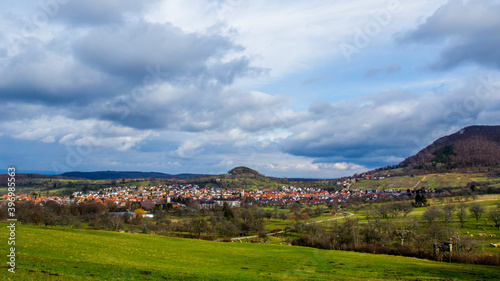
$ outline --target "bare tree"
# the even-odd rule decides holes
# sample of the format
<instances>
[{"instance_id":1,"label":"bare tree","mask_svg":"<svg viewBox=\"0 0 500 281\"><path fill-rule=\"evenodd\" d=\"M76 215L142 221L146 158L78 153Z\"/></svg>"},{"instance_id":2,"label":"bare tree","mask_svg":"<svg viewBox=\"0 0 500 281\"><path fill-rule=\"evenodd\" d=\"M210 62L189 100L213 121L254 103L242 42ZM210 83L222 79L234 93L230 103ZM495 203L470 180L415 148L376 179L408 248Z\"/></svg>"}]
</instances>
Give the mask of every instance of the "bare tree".
<instances>
[{"instance_id":1,"label":"bare tree","mask_svg":"<svg viewBox=\"0 0 500 281\"><path fill-rule=\"evenodd\" d=\"M441 218L441 212L438 208L434 207L430 207L424 212L421 218L426 222L428 227L432 225L437 221L440 216Z\"/></svg>"},{"instance_id":2,"label":"bare tree","mask_svg":"<svg viewBox=\"0 0 500 281\"><path fill-rule=\"evenodd\" d=\"M467 236L463 236L457 239L454 239L453 250L455 252L458 254L468 254L478 246L477 242L474 238Z\"/></svg>"},{"instance_id":3,"label":"bare tree","mask_svg":"<svg viewBox=\"0 0 500 281\"><path fill-rule=\"evenodd\" d=\"M224 219L223 219L217 224L217 228L220 234L225 237L233 237L237 235L239 231L238 227L232 222L228 220Z\"/></svg>"},{"instance_id":4,"label":"bare tree","mask_svg":"<svg viewBox=\"0 0 500 281\"><path fill-rule=\"evenodd\" d=\"M300 219L304 221L310 221L310 215L309 217L308 213L303 213L300 215Z\"/></svg>"},{"instance_id":5,"label":"bare tree","mask_svg":"<svg viewBox=\"0 0 500 281\"><path fill-rule=\"evenodd\" d=\"M293 204L290 208L291 212L297 215L301 210L302 206L299 204L295 204L297 203Z\"/></svg>"},{"instance_id":6,"label":"bare tree","mask_svg":"<svg viewBox=\"0 0 500 281\"><path fill-rule=\"evenodd\" d=\"M337 228L333 230L336 231L338 236L338 246L347 245L347 246L351 245L356 246L360 239L359 238L359 232L358 221L355 219L347 218L343 223L339 224Z\"/></svg>"},{"instance_id":7,"label":"bare tree","mask_svg":"<svg viewBox=\"0 0 500 281\"><path fill-rule=\"evenodd\" d=\"M455 211L455 206L450 204L446 205L444 205L441 212L443 221L444 221L445 225L449 224L448 223L452 218Z\"/></svg>"},{"instance_id":8,"label":"bare tree","mask_svg":"<svg viewBox=\"0 0 500 281\"><path fill-rule=\"evenodd\" d=\"M388 206L389 210L389 212L394 218L398 218L399 216L402 212L402 205L401 207L400 203L396 202L397 203L393 203Z\"/></svg>"},{"instance_id":9,"label":"bare tree","mask_svg":"<svg viewBox=\"0 0 500 281\"><path fill-rule=\"evenodd\" d=\"M381 241L382 239L383 233L380 232L378 226L379 222L377 221L370 221L366 224L363 224L360 230L360 233L364 242L368 244L373 244Z\"/></svg>"},{"instance_id":10,"label":"bare tree","mask_svg":"<svg viewBox=\"0 0 500 281\"><path fill-rule=\"evenodd\" d=\"M383 204L379 206L377 210L382 219L383 218L384 218L388 220L390 217L390 206L387 204Z\"/></svg>"},{"instance_id":11,"label":"bare tree","mask_svg":"<svg viewBox=\"0 0 500 281\"><path fill-rule=\"evenodd\" d=\"M414 208L411 202L407 201L400 203L402 208L403 216L406 218L409 213L413 211Z\"/></svg>"},{"instance_id":12,"label":"bare tree","mask_svg":"<svg viewBox=\"0 0 500 281\"><path fill-rule=\"evenodd\" d=\"M375 209L370 205L369 207L365 209L365 216L368 222L370 222L371 219L376 219L379 214L377 210Z\"/></svg>"},{"instance_id":13,"label":"bare tree","mask_svg":"<svg viewBox=\"0 0 500 281\"><path fill-rule=\"evenodd\" d=\"M403 245L404 247L404 241L409 239L413 236L415 231L417 227L416 221L408 220L404 220L406 221L400 222L395 224L393 232L393 234L399 241L402 247Z\"/></svg>"},{"instance_id":14,"label":"bare tree","mask_svg":"<svg viewBox=\"0 0 500 281\"><path fill-rule=\"evenodd\" d=\"M489 218L494 222L495 226L496 227L500 229L500 209L494 209L496 210L491 210L488 215L489 215Z\"/></svg>"},{"instance_id":15,"label":"bare tree","mask_svg":"<svg viewBox=\"0 0 500 281\"><path fill-rule=\"evenodd\" d=\"M95 228L99 228L112 231L119 231L123 226L123 219L119 216L108 213L103 214L99 219L93 221L92 224Z\"/></svg>"},{"instance_id":16,"label":"bare tree","mask_svg":"<svg viewBox=\"0 0 500 281\"><path fill-rule=\"evenodd\" d=\"M463 227L464 223L467 219L468 216L467 211L467 205L466 205L463 203L461 203L458 208L457 216L461 224L461 227Z\"/></svg>"},{"instance_id":17,"label":"bare tree","mask_svg":"<svg viewBox=\"0 0 500 281\"><path fill-rule=\"evenodd\" d=\"M477 203L473 203L469 208L469 210L472 214L473 216L476 220L477 223L485 211L484 207L481 204Z\"/></svg>"},{"instance_id":18,"label":"bare tree","mask_svg":"<svg viewBox=\"0 0 500 281\"><path fill-rule=\"evenodd\" d=\"M190 221L189 226L189 231L193 234L200 238L202 233L207 233L211 232L210 226L209 225L207 221L201 217L200 218L196 218Z\"/></svg>"}]
</instances>

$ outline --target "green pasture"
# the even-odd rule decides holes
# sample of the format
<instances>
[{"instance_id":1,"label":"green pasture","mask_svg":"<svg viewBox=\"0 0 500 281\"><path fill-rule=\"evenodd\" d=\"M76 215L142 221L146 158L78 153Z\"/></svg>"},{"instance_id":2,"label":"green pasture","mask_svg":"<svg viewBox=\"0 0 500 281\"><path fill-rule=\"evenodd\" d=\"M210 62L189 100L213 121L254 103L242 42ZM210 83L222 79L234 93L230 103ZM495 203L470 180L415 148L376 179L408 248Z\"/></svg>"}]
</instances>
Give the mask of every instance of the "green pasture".
<instances>
[{"instance_id":1,"label":"green pasture","mask_svg":"<svg viewBox=\"0 0 500 281\"><path fill-rule=\"evenodd\" d=\"M150 235L117 233L101 231L18 225L16 231L16 274L8 273L6 262L1 267L2 280L191 280L195 279L212 280L386 280L495 280L500 274L500 267L444 263L410 258L337 251L319 250L310 248L262 244L213 242L189 239L182 239ZM0 239L7 242L7 229L3 223ZM7 247L3 245L1 255L5 260Z\"/></svg>"}]
</instances>

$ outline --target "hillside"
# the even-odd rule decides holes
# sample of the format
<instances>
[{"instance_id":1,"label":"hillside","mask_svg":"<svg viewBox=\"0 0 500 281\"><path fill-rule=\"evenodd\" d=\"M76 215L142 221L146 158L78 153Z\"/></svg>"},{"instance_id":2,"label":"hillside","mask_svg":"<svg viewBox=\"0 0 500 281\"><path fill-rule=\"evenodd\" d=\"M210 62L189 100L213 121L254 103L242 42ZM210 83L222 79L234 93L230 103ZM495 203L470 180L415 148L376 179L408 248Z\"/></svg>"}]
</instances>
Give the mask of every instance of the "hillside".
<instances>
[{"instance_id":1,"label":"hillside","mask_svg":"<svg viewBox=\"0 0 500 281\"><path fill-rule=\"evenodd\" d=\"M117 179L128 179L149 178L172 179L189 179L204 175L198 174L187 174L187 173L175 175L157 172L151 172L129 171L107 171L85 172L76 172L69 172L61 174L60 176L68 178L93 179L91 180Z\"/></svg>"},{"instance_id":2,"label":"hillside","mask_svg":"<svg viewBox=\"0 0 500 281\"><path fill-rule=\"evenodd\" d=\"M174 183L185 184L196 184L200 186L214 188L251 189L276 189L284 185L293 185L297 187L335 188L335 181L331 180L297 179L278 178L265 176L254 170L247 167L240 167L232 168L227 174L214 175L194 174L180 174L174 175L152 172L128 172L112 171L90 172L71 172L56 176L49 176L34 174L17 174L16 181L17 193L30 193L34 192L45 195L69 195L75 191L81 191L96 190L111 186L121 185L132 186L159 185L169 185ZM8 175L0 175L0 194L7 193L7 181Z\"/></svg>"},{"instance_id":3,"label":"hillside","mask_svg":"<svg viewBox=\"0 0 500 281\"><path fill-rule=\"evenodd\" d=\"M234 176L248 175L259 176L263 176L258 172L250 168L242 166L240 166L232 169L227 173Z\"/></svg>"},{"instance_id":4,"label":"hillside","mask_svg":"<svg viewBox=\"0 0 500 281\"><path fill-rule=\"evenodd\" d=\"M425 170L442 169L454 169L480 167L497 167L500 163L500 126L471 126L462 129L456 133L440 138L430 145L423 149L415 155L408 158L399 164L399 167L408 167L412 169L421 169Z\"/></svg>"},{"instance_id":5,"label":"hillside","mask_svg":"<svg viewBox=\"0 0 500 281\"><path fill-rule=\"evenodd\" d=\"M293 185L297 187L333 188L334 188L336 181L332 180L305 179L297 178L279 178L266 176L253 169L244 166L240 166L232 169L226 174L208 177L200 177L185 181L203 185L216 186L224 188L247 189L277 189L285 185Z\"/></svg>"},{"instance_id":6,"label":"hillside","mask_svg":"<svg viewBox=\"0 0 500 281\"><path fill-rule=\"evenodd\" d=\"M21 180L40 179L58 179L62 176L46 175L31 173L16 173L16 180ZM9 175L7 174L0 174L0 186L7 186Z\"/></svg>"},{"instance_id":7,"label":"hillside","mask_svg":"<svg viewBox=\"0 0 500 281\"><path fill-rule=\"evenodd\" d=\"M16 280L170 280L200 279L209 280L303 280L307 279L322 280L399 280L403 279L420 280L495 280L499 272L498 267L461 264L453 264L400 257L314 249L304 247L242 243L227 243L165 237L153 235L131 234L90 230L39 227L19 224L16 230L19 238L16 242L17 274L9 274L5 264L3 276ZM0 239L6 241L8 233L7 228L1 223ZM1 255L6 256L5 247Z\"/></svg>"},{"instance_id":8,"label":"hillside","mask_svg":"<svg viewBox=\"0 0 500 281\"><path fill-rule=\"evenodd\" d=\"M420 175L406 175L394 176L377 179L366 179L357 181L353 186L353 188L364 190L380 188L383 189L395 189L404 190L414 188L422 188L422 187L430 189L443 188L459 189L467 186L472 183L478 184L487 187L500 187L500 178L491 176L486 173L427 173ZM395 170L388 170L379 173L394 174Z\"/></svg>"}]
</instances>

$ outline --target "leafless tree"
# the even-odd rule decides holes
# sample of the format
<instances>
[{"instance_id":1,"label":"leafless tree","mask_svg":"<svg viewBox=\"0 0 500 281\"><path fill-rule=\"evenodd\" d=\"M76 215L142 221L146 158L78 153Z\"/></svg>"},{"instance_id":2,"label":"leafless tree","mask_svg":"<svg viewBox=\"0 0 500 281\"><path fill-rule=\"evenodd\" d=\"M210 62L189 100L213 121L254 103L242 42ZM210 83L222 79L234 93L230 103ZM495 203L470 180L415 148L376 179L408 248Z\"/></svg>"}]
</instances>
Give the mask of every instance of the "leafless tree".
<instances>
[{"instance_id":1,"label":"leafless tree","mask_svg":"<svg viewBox=\"0 0 500 281\"><path fill-rule=\"evenodd\" d=\"M436 207L430 207L423 213L422 218L427 224L428 228L429 227L435 223L441 215L441 211Z\"/></svg>"},{"instance_id":2,"label":"leafless tree","mask_svg":"<svg viewBox=\"0 0 500 281\"><path fill-rule=\"evenodd\" d=\"M496 227L500 229L500 209L493 209L495 210L491 210L488 215L489 215L489 218L494 222L495 226Z\"/></svg>"},{"instance_id":3,"label":"leafless tree","mask_svg":"<svg viewBox=\"0 0 500 281\"><path fill-rule=\"evenodd\" d=\"M210 226L206 220L204 218L200 217L201 218L196 218L190 221L189 226L189 231L193 234L200 238L202 233L207 233L211 232L211 230Z\"/></svg>"},{"instance_id":4,"label":"leafless tree","mask_svg":"<svg viewBox=\"0 0 500 281\"><path fill-rule=\"evenodd\" d=\"M388 220L390 217L390 206L387 204L383 204L379 206L377 210L381 218L384 218Z\"/></svg>"},{"instance_id":5,"label":"leafless tree","mask_svg":"<svg viewBox=\"0 0 500 281\"><path fill-rule=\"evenodd\" d=\"M450 204L443 206L441 212L442 218L445 225L449 225L448 224L452 218L455 211L455 206Z\"/></svg>"},{"instance_id":6,"label":"leafless tree","mask_svg":"<svg viewBox=\"0 0 500 281\"><path fill-rule=\"evenodd\" d=\"M467 211L467 205L463 203L461 203L460 205L459 203L458 209L457 216L461 224L461 227L463 227L465 221L466 221L468 216Z\"/></svg>"},{"instance_id":7,"label":"leafless tree","mask_svg":"<svg viewBox=\"0 0 500 281\"><path fill-rule=\"evenodd\" d=\"M404 220L404 221L396 223L395 223L393 231L393 235L400 241L401 246L404 246L404 242L409 239L414 235L417 228L417 223L416 221L408 220Z\"/></svg>"},{"instance_id":8,"label":"leafless tree","mask_svg":"<svg viewBox=\"0 0 500 281\"><path fill-rule=\"evenodd\" d=\"M394 218L398 218L399 216L402 212L402 207L399 202L394 202L396 203L391 203L389 206L388 204L389 212Z\"/></svg>"},{"instance_id":9,"label":"leafless tree","mask_svg":"<svg viewBox=\"0 0 500 281\"><path fill-rule=\"evenodd\" d=\"M484 207L481 204L477 203L473 203L469 208L469 210L472 214L473 216L476 220L477 223L485 211Z\"/></svg>"},{"instance_id":10,"label":"leafless tree","mask_svg":"<svg viewBox=\"0 0 500 281\"><path fill-rule=\"evenodd\" d=\"M408 214L412 212L414 208L411 202L407 201L400 203L402 208L403 216L406 218Z\"/></svg>"}]
</instances>

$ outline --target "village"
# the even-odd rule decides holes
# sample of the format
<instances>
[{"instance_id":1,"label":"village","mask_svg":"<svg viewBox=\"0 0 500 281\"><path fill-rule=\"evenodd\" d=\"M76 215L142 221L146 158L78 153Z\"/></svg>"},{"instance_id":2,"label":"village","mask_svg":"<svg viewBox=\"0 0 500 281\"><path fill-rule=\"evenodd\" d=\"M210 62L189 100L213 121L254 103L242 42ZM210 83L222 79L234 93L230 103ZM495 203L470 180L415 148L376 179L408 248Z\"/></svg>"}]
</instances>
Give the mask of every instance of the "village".
<instances>
[{"instance_id":1,"label":"village","mask_svg":"<svg viewBox=\"0 0 500 281\"><path fill-rule=\"evenodd\" d=\"M350 188L349 181L339 182L342 190L331 191L315 188L299 188L292 186L283 186L276 190L261 189L251 190L243 190L201 187L194 184L179 184L152 186L115 186L93 191L82 192L77 190L70 196L39 196L35 194L20 194L15 196L18 201L31 201L37 204L42 204L48 201L54 201L60 204L70 204L84 202L98 202L106 205L113 203L120 207L130 206L131 203L146 210L152 210L155 206L169 204L173 208L183 207L186 200L199 202L202 208L226 204L233 207L239 207L242 202L267 206L280 206L297 204L306 205L315 205L346 202L353 197L361 198L366 201L387 197L397 198L401 196L407 196L409 192L393 189L385 190L381 188L365 190L361 190ZM8 200L8 195L4 194L2 200Z\"/></svg>"}]
</instances>

